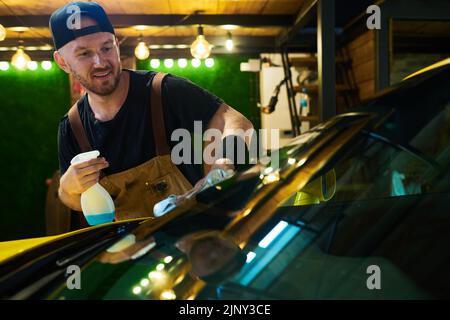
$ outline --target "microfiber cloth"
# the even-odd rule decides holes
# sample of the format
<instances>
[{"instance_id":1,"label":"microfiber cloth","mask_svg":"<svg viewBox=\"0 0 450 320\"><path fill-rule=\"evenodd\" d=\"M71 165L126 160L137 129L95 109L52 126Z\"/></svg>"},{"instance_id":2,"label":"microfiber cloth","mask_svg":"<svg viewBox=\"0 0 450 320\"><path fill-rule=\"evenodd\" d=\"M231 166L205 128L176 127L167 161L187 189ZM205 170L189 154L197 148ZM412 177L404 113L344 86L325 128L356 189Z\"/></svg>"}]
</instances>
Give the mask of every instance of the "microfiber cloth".
<instances>
[{"instance_id":1,"label":"microfiber cloth","mask_svg":"<svg viewBox=\"0 0 450 320\"><path fill-rule=\"evenodd\" d=\"M189 198L202 191L228 178L234 174L234 171L232 170L214 169L209 172L205 178L202 186L198 191L188 195L186 198ZM176 204L177 196L172 194L165 199L155 204L153 211L155 217L159 217L162 216L176 208L177 206Z\"/></svg>"}]
</instances>

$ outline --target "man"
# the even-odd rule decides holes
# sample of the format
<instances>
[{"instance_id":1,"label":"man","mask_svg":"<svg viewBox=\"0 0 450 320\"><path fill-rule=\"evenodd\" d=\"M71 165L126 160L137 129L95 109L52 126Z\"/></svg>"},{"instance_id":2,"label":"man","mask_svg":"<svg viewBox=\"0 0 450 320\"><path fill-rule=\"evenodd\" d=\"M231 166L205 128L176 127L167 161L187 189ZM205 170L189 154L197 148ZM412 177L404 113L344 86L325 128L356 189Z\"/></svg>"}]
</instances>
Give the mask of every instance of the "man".
<instances>
[{"instance_id":1,"label":"man","mask_svg":"<svg viewBox=\"0 0 450 320\"><path fill-rule=\"evenodd\" d=\"M165 76L151 72L142 72L122 70L118 42L111 24L104 10L96 3L75 2L68 4L54 12L50 19L50 26L55 46L54 59L65 72L69 73L81 83L86 93L60 122L58 134L59 159L61 174L59 196L62 202L76 211L81 211L80 194L99 181L114 199L116 210L116 220L152 215L154 204L171 194L182 194L188 192L194 184L198 188L204 175L212 168L230 166L231 159L218 159L212 167L189 164L174 165L170 157L170 150L175 144L170 141L171 133L179 127L193 132L194 121L202 121L203 129L214 128L221 131L223 139L237 129L252 129L252 124L238 112L213 95L187 80L169 75ZM102 157L70 166L71 159L80 152L98 149Z\"/></svg>"}]
</instances>

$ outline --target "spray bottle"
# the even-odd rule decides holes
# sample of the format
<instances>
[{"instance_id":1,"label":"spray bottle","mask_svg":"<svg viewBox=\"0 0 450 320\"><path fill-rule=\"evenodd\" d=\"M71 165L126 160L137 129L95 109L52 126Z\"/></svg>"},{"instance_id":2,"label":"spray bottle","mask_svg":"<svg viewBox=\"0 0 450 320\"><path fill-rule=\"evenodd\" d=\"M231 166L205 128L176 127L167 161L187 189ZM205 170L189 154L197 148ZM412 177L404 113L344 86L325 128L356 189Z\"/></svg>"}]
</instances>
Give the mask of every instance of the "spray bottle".
<instances>
[{"instance_id":1,"label":"spray bottle","mask_svg":"<svg viewBox=\"0 0 450 320\"><path fill-rule=\"evenodd\" d=\"M83 213L89 225L97 225L114 221L115 211L114 203L108 192L98 183L97 183L85 191L81 195L81 205ZM71 160L71 164L75 164L87 161L98 157L101 153L97 150L95 150L79 154Z\"/></svg>"}]
</instances>

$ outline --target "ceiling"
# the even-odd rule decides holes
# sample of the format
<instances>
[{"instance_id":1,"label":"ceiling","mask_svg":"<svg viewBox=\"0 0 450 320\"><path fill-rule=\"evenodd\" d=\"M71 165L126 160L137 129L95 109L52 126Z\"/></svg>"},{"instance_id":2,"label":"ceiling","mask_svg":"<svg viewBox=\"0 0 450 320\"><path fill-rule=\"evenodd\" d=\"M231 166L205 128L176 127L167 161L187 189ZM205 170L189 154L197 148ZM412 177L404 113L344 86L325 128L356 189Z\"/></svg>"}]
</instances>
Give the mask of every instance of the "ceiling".
<instances>
[{"instance_id":1,"label":"ceiling","mask_svg":"<svg viewBox=\"0 0 450 320\"><path fill-rule=\"evenodd\" d=\"M209 42L214 45L213 53L226 53L224 46L228 30L232 34L235 45L235 52L244 53L273 52L276 47L276 39L294 25L298 13L316 1L310 0L107 0L97 0L109 15L121 44L121 52L126 56L131 56L140 37L153 49L153 55L183 56L188 54L188 48L197 34L197 25L202 24L204 28L204 33ZM7 38L0 43L0 60L9 59L16 49L20 37L24 42L25 48L33 48L38 50L30 52L31 56L50 58L53 49L51 37L48 26L49 17L52 12L69 1L61 0L37 1L33 0L0 0L0 23L7 28ZM449 22L411 21L394 21L393 27L394 35L401 35L402 39L407 39L403 47L408 48L412 45L407 35L433 35L439 39L444 36L448 37L450 27ZM358 16L364 16L366 7L374 0L336 0L335 6L336 28L344 28ZM316 21L314 13L302 30L303 34L298 34L297 41L301 44L294 44L297 48L314 50L316 42L315 29ZM25 26L29 29L19 33L17 26Z\"/></svg>"},{"instance_id":2,"label":"ceiling","mask_svg":"<svg viewBox=\"0 0 450 320\"><path fill-rule=\"evenodd\" d=\"M251 47L273 46L275 37L284 29L292 25L296 15L305 0L118 0L112 1L98 0L110 17L118 37L123 47L129 46L130 50L124 49L123 52L131 52L141 36L150 45L156 46L171 45L189 45L195 39L198 24L202 24L204 28L204 33L208 40L218 49L224 45L228 30L232 34L236 47L244 51L252 51ZM25 46L39 47L46 46L51 51L52 40L48 25L49 16L56 9L68 2L63 0L36 1L32 0L0 0L0 22L7 29L7 38L0 45L5 50L9 47L11 52L17 46L19 38L23 40ZM17 32L17 26L28 26L28 30Z\"/></svg>"},{"instance_id":3,"label":"ceiling","mask_svg":"<svg viewBox=\"0 0 450 320\"><path fill-rule=\"evenodd\" d=\"M298 11L303 0L117 0L113 1L97 0L102 6L108 14L190 14L197 10L202 10L204 14L291 14ZM68 2L63 0L48 0L44 2L39 2L32 0L3 0L17 15L48 15L57 8ZM0 7L0 15L9 15L10 13L6 7Z\"/></svg>"}]
</instances>

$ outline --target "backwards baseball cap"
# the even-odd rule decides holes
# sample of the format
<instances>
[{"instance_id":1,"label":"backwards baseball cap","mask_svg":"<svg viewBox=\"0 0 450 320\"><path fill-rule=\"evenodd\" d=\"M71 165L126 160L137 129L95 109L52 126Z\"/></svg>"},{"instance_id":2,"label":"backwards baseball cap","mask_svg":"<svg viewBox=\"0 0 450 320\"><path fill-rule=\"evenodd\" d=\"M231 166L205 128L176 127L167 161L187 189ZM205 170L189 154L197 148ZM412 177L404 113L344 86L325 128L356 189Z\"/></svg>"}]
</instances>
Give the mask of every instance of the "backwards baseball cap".
<instances>
[{"instance_id":1,"label":"backwards baseball cap","mask_svg":"<svg viewBox=\"0 0 450 320\"><path fill-rule=\"evenodd\" d=\"M50 30L52 35L56 51L69 42L79 37L98 32L107 32L115 34L113 27L105 11L98 3L92 2L71 2L53 12L50 18L49 23ZM81 28L81 17L88 17L96 21L98 24L89 27Z\"/></svg>"}]
</instances>

